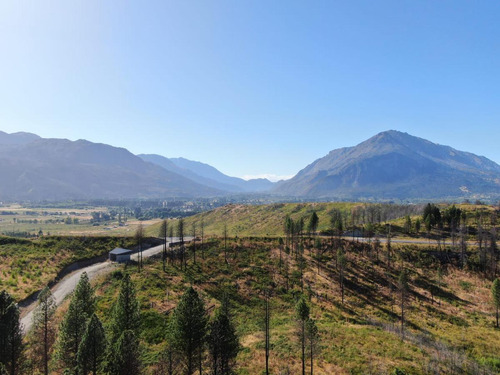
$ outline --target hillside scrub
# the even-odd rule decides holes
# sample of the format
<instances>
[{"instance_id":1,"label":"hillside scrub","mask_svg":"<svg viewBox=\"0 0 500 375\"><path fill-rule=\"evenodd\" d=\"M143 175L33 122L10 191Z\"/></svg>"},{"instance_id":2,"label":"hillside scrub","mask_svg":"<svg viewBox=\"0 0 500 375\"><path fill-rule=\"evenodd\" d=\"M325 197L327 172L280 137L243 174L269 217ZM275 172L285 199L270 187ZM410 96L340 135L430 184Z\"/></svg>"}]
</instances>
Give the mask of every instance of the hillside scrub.
<instances>
[{"instance_id":1,"label":"hillside scrub","mask_svg":"<svg viewBox=\"0 0 500 375\"><path fill-rule=\"evenodd\" d=\"M49 236L31 240L6 237L0 237L0 289L4 289L8 292L18 301L24 299L34 292L40 290L46 285L55 279L58 274L64 267L77 261L104 255L115 247L131 247L135 245L134 239L123 237L78 237Z\"/></svg>"},{"instance_id":2,"label":"hillside scrub","mask_svg":"<svg viewBox=\"0 0 500 375\"><path fill-rule=\"evenodd\" d=\"M460 219L467 226L469 239L476 239L480 230L489 230L496 226L500 212L498 207L485 205L465 204L457 205L441 204L435 205L439 210L443 220L439 223L431 221L430 233L426 233L424 216L426 205L340 202L329 203L281 203L261 205L252 205L234 204L223 206L207 212L184 218L184 225L188 228L197 223L204 222L204 234L210 236L221 236L226 225L228 233L233 236L244 237L283 236L285 219L289 217L294 220L304 220L304 235L307 231L311 216L316 213L317 217L314 227L316 234L330 236L335 229L332 217L337 216L345 234L352 236L353 229L359 231L362 236L371 237L377 234L384 237L387 233L389 224L393 236L431 239L435 240L441 238L451 239L457 232L449 212L453 208L460 210ZM159 232L161 224L154 224L145 231L150 235L156 236Z\"/></svg>"},{"instance_id":3,"label":"hillside scrub","mask_svg":"<svg viewBox=\"0 0 500 375\"><path fill-rule=\"evenodd\" d=\"M97 283L97 303L96 312L104 327L109 330L113 308L123 273L129 274L136 289L141 311L140 360L146 374L160 374L158 358L165 358L169 345L169 322L182 296L191 285L202 300L211 321L224 298L229 301L231 315L241 346L235 361L236 374L260 374L265 367L264 344L264 293L270 293L270 373L301 373L301 342L297 333L296 305L302 296L310 307L310 316L317 326L319 342L313 359L314 374L339 374L360 373L387 374L397 370L401 373L417 374L466 372L492 374L499 371L500 331L496 330L494 312L491 306L491 282L474 269L461 269L459 260L440 258L435 248L409 245L393 245L393 262L390 270L383 260L376 260L372 245L342 240L320 239L320 253L312 247L319 242L303 240L300 253L282 252L287 267L280 267L278 240L271 238L228 238L225 260L223 241L211 239L204 244L205 259L199 257L194 265L189 246L186 269L177 263L168 262L164 272L161 258L144 260L144 269L139 274L135 267L124 267L122 271L100 277ZM402 269L406 269L408 286L405 306L405 343L401 346L399 274ZM348 265L345 269L345 300L343 305L338 280L339 271L336 265L336 250L343 247ZM210 364L204 361L203 368L208 369ZM309 359L308 349L304 355Z\"/></svg>"}]
</instances>

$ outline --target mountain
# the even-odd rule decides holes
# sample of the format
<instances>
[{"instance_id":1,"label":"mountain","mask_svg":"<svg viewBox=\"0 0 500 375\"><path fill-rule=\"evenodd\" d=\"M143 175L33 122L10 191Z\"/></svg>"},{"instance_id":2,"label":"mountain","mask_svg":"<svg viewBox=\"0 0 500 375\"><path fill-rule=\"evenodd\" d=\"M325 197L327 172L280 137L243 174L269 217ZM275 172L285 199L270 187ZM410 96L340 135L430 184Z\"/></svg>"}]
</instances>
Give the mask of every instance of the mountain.
<instances>
[{"instance_id":1,"label":"mountain","mask_svg":"<svg viewBox=\"0 0 500 375\"><path fill-rule=\"evenodd\" d=\"M314 198L364 199L432 199L493 197L500 196L500 166L489 159L466 152L456 150L448 146L444 146L401 132L392 130L380 133L356 146L333 150L328 155L313 162L291 179L277 185L273 192L284 195Z\"/></svg>"},{"instance_id":2,"label":"mountain","mask_svg":"<svg viewBox=\"0 0 500 375\"><path fill-rule=\"evenodd\" d=\"M38 135L30 133L23 132L19 132L10 134L0 131L0 145L21 145L29 143L36 140L41 139Z\"/></svg>"},{"instance_id":3,"label":"mountain","mask_svg":"<svg viewBox=\"0 0 500 375\"><path fill-rule=\"evenodd\" d=\"M270 181L266 179L254 179L246 181L240 178L227 176L215 168L207 164L182 158L167 158L159 155L151 154L143 154L137 155L144 160L155 164L170 171L180 174L192 180L204 185L214 188L231 192L261 192L270 190L274 184Z\"/></svg>"},{"instance_id":4,"label":"mountain","mask_svg":"<svg viewBox=\"0 0 500 375\"><path fill-rule=\"evenodd\" d=\"M24 133L9 134L0 133L0 174L2 178L0 185L0 200L48 200L113 198L193 197L222 195L222 191L201 185L185 177L142 160L125 149L91 142L85 140L71 141L64 139L46 139Z\"/></svg>"}]
</instances>

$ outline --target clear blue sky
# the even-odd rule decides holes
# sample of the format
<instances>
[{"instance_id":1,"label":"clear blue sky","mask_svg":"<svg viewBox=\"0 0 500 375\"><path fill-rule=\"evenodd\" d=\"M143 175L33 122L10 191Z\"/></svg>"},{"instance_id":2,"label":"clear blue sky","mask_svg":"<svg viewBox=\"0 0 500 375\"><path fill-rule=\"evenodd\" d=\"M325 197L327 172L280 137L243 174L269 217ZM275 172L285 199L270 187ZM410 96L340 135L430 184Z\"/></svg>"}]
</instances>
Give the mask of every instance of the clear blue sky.
<instances>
[{"instance_id":1,"label":"clear blue sky","mask_svg":"<svg viewBox=\"0 0 500 375\"><path fill-rule=\"evenodd\" d=\"M124 147L135 153L156 153L171 157L181 156L211 164L228 174L236 176L268 174L291 175L334 148L354 145L381 131L395 129L500 161L500 1L404 1L233 1L115 1L89 0L31 1L17 0L0 2L0 129L7 132L28 131L47 137L83 139Z\"/></svg>"}]
</instances>

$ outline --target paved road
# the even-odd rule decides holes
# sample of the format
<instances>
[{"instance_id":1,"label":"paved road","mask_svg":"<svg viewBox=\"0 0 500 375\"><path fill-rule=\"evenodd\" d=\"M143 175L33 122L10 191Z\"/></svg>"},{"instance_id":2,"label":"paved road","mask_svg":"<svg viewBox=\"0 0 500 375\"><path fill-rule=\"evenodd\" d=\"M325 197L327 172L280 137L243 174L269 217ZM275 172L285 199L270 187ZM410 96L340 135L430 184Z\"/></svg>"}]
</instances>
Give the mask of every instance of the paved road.
<instances>
[{"instance_id":1,"label":"paved road","mask_svg":"<svg viewBox=\"0 0 500 375\"><path fill-rule=\"evenodd\" d=\"M102 274L109 272L118 266L118 263L107 261L85 267L70 274L65 277L52 287L51 290L57 306L59 306L69 294L73 292L83 272L86 272L90 280ZM31 329L33 321L33 313L35 306L36 308L37 301L35 301L23 309L21 322L24 334ZM143 258L147 258L162 252L163 244L143 251ZM132 260L137 260L138 255L137 253L131 256ZM186 237L184 241L188 242L193 239L191 237ZM173 242L177 242L179 240L174 237Z\"/></svg>"}]
</instances>

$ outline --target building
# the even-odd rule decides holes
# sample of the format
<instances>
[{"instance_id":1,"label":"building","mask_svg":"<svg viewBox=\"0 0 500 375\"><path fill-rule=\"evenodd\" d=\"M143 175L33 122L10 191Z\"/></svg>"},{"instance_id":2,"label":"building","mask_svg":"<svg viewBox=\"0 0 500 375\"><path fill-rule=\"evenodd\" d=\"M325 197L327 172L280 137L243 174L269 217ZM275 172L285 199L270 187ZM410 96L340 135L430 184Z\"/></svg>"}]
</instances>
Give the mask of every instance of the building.
<instances>
[{"instance_id":1,"label":"building","mask_svg":"<svg viewBox=\"0 0 500 375\"><path fill-rule=\"evenodd\" d=\"M120 263L130 262L130 257L132 253L132 250L125 249L121 248L116 248L109 252L109 260L112 261Z\"/></svg>"}]
</instances>

